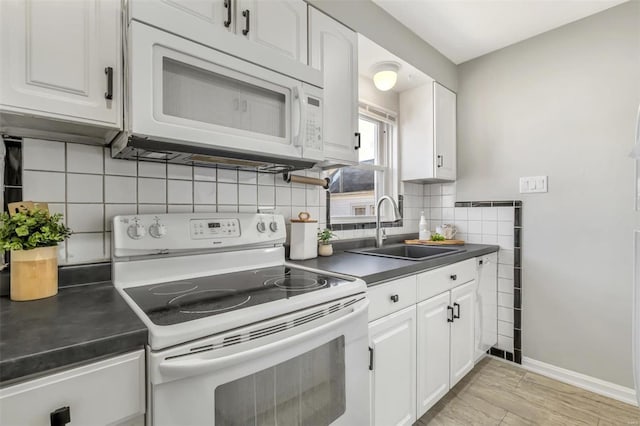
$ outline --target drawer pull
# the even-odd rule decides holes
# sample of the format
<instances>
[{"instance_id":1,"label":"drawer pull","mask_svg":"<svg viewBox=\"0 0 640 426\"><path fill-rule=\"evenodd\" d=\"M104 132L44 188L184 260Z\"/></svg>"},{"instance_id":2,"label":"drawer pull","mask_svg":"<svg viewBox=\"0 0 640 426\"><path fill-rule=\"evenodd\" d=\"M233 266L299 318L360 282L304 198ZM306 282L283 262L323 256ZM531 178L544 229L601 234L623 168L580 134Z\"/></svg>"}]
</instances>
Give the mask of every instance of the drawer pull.
<instances>
[{"instance_id":1,"label":"drawer pull","mask_svg":"<svg viewBox=\"0 0 640 426\"><path fill-rule=\"evenodd\" d=\"M454 321L455 316L454 315L454 308L450 306L447 306L447 322L453 323ZM450 317L449 315L450 313Z\"/></svg>"},{"instance_id":2,"label":"drawer pull","mask_svg":"<svg viewBox=\"0 0 640 426\"><path fill-rule=\"evenodd\" d=\"M50 426L63 426L71 422L70 411L70 407L66 406L67 407L62 407L50 413Z\"/></svg>"},{"instance_id":3,"label":"drawer pull","mask_svg":"<svg viewBox=\"0 0 640 426\"><path fill-rule=\"evenodd\" d=\"M456 319L459 319L460 317L460 305L458 303L454 303L454 308L457 308L457 314L454 313L453 317Z\"/></svg>"},{"instance_id":4,"label":"drawer pull","mask_svg":"<svg viewBox=\"0 0 640 426\"><path fill-rule=\"evenodd\" d=\"M395 294L390 297L391 301L394 301L392 302L397 303L399 300L399 295Z\"/></svg>"},{"instance_id":5,"label":"drawer pull","mask_svg":"<svg viewBox=\"0 0 640 426\"><path fill-rule=\"evenodd\" d=\"M454 274L450 276L450 279L454 281L458 280L457 279L457 275L455 274Z\"/></svg>"}]
</instances>

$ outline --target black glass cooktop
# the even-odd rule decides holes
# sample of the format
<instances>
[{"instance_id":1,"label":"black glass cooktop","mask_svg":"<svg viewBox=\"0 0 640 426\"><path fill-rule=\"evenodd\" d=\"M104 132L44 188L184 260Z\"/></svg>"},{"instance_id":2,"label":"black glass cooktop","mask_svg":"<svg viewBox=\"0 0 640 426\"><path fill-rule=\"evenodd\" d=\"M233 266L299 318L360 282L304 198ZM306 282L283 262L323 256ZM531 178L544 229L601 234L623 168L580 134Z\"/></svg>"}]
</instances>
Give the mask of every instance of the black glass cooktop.
<instances>
[{"instance_id":1,"label":"black glass cooktop","mask_svg":"<svg viewBox=\"0 0 640 426\"><path fill-rule=\"evenodd\" d=\"M283 266L262 269L258 269L156 284L123 289L147 315L155 325L170 325L210 316L278 300L291 298L303 294L341 285L351 281L343 279Z\"/></svg>"}]
</instances>

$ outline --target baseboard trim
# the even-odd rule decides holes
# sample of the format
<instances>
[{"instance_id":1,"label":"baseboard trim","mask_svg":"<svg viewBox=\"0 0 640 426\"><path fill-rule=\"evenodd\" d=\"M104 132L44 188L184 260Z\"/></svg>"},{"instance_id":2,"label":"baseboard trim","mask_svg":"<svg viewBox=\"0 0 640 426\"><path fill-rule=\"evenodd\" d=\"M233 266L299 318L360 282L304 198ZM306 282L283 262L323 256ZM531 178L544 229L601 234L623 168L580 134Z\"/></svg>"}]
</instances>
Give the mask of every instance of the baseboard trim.
<instances>
[{"instance_id":1,"label":"baseboard trim","mask_svg":"<svg viewBox=\"0 0 640 426\"><path fill-rule=\"evenodd\" d=\"M634 389L629 388L579 373L529 358L523 357L521 366L525 369L556 380L599 394L634 406L639 406Z\"/></svg>"}]
</instances>

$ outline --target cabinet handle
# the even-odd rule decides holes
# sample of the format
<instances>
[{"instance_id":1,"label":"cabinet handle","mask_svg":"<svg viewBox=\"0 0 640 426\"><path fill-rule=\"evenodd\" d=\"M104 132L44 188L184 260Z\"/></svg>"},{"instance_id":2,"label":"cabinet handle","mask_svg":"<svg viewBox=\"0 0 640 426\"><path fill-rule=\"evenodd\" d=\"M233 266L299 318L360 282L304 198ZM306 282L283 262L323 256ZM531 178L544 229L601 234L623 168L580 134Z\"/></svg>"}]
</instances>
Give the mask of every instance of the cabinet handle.
<instances>
[{"instance_id":1,"label":"cabinet handle","mask_svg":"<svg viewBox=\"0 0 640 426\"><path fill-rule=\"evenodd\" d=\"M457 314L455 314L455 311L453 317L455 319L459 319L460 317L460 305L458 303L454 303L454 308L457 308Z\"/></svg>"},{"instance_id":2,"label":"cabinet handle","mask_svg":"<svg viewBox=\"0 0 640 426\"><path fill-rule=\"evenodd\" d=\"M225 27L230 27L232 20L232 9L231 0L225 0L224 2L224 6L227 10L227 19L223 22Z\"/></svg>"},{"instance_id":3,"label":"cabinet handle","mask_svg":"<svg viewBox=\"0 0 640 426\"><path fill-rule=\"evenodd\" d=\"M392 302L397 303L399 300L399 295L395 294L390 297L391 301L394 301Z\"/></svg>"},{"instance_id":4,"label":"cabinet handle","mask_svg":"<svg viewBox=\"0 0 640 426\"><path fill-rule=\"evenodd\" d=\"M454 321L455 316L454 315L454 308L450 306L447 306L447 322L453 323ZM448 315L451 314L451 316Z\"/></svg>"},{"instance_id":5,"label":"cabinet handle","mask_svg":"<svg viewBox=\"0 0 640 426\"><path fill-rule=\"evenodd\" d=\"M67 407L62 407L50 413L50 426L63 426L71 422L70 411L70 407L66 406Z\"/></svg>"},{"instance_id":6,"label":"cabinet handle","mask_svg":"<svg viewBox=\"0 0 640 426\"><path fill-rule=\"evenodd\" d=\"M371 371L373 370L374 352L373 348L371 347L369 347L369 370Z\"/></svg>"},{"instance_id":7,"label":"cabinet handle","mask_svg":"<svg viewBox=\"0 0 640 426\"><path fill-rule=\"evenodd\" d=\"M454 281L458 280L457 279L457 275L456 274L452 274L451 276L450 274L450 279Z\"/></svg>"},{"instance_id":8,"label":"cabinet handle","mask_svg":"<svg viewBox=\"0 0 640 426\"><path fill-rule=\"evenodd\" d=\"M243 35L247 35L249 33L250 29L250 10L247 9L242 12L242 16L245 17L245 29L242 30Z\"/></svg>"},{"instance_id":9,"label":"cabinet handle","mask_svg":"<svg viewBox=\"0 0 640 426\"><path fill-rule=\"evenodd\" d=\"M361 148L361 134L360 132L356 132L355 135L357 138L357 144L354 149L357 150Z\"/></svg>"},{"instance_id":10,"label":"cabinet handle","mask_svg":"<svg viewBox=\"0 0 640 426\"><path fill-rule=\"evenodd\" d=\"M113 98L113 68L111 67L106 67L105 69L105 73L107 77L107 90L105 93L105 99L110 100L114 99Z\"/></svg>"},{"instance_id":11,"label":"cabinet handle","mask_svg":"<svg viewBox=\"0 0 640 426\"><path fill-rule=\"evenodd\" d=\"M443 156L441 155L437 155L437 166L438 168L443 167Z\"/></svg>"}]
</instances>

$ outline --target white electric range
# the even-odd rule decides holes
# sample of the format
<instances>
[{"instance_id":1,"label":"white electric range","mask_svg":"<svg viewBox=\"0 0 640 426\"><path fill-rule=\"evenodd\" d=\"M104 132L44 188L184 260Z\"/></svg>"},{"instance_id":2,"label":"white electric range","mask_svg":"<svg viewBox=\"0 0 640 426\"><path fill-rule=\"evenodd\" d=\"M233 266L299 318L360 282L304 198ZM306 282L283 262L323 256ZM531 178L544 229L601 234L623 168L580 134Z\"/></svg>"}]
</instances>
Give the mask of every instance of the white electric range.
<instances>
[{"instance_id":1,"label":"white electric range","mask_svg":"<svg viewBox=\"0 0 640 426\"><path fill-rule=\"evenodd\" d=\"M335 425L368 424L368 364L366 283L360 280L309 271L288 265L284 257L285 225L282 215L266 214L209 213L118 216L113 221L112 248L114 285L149 329L148 361L149 401L148 425L234 425L238 424Z\"/></svg>"}]
</instances>

